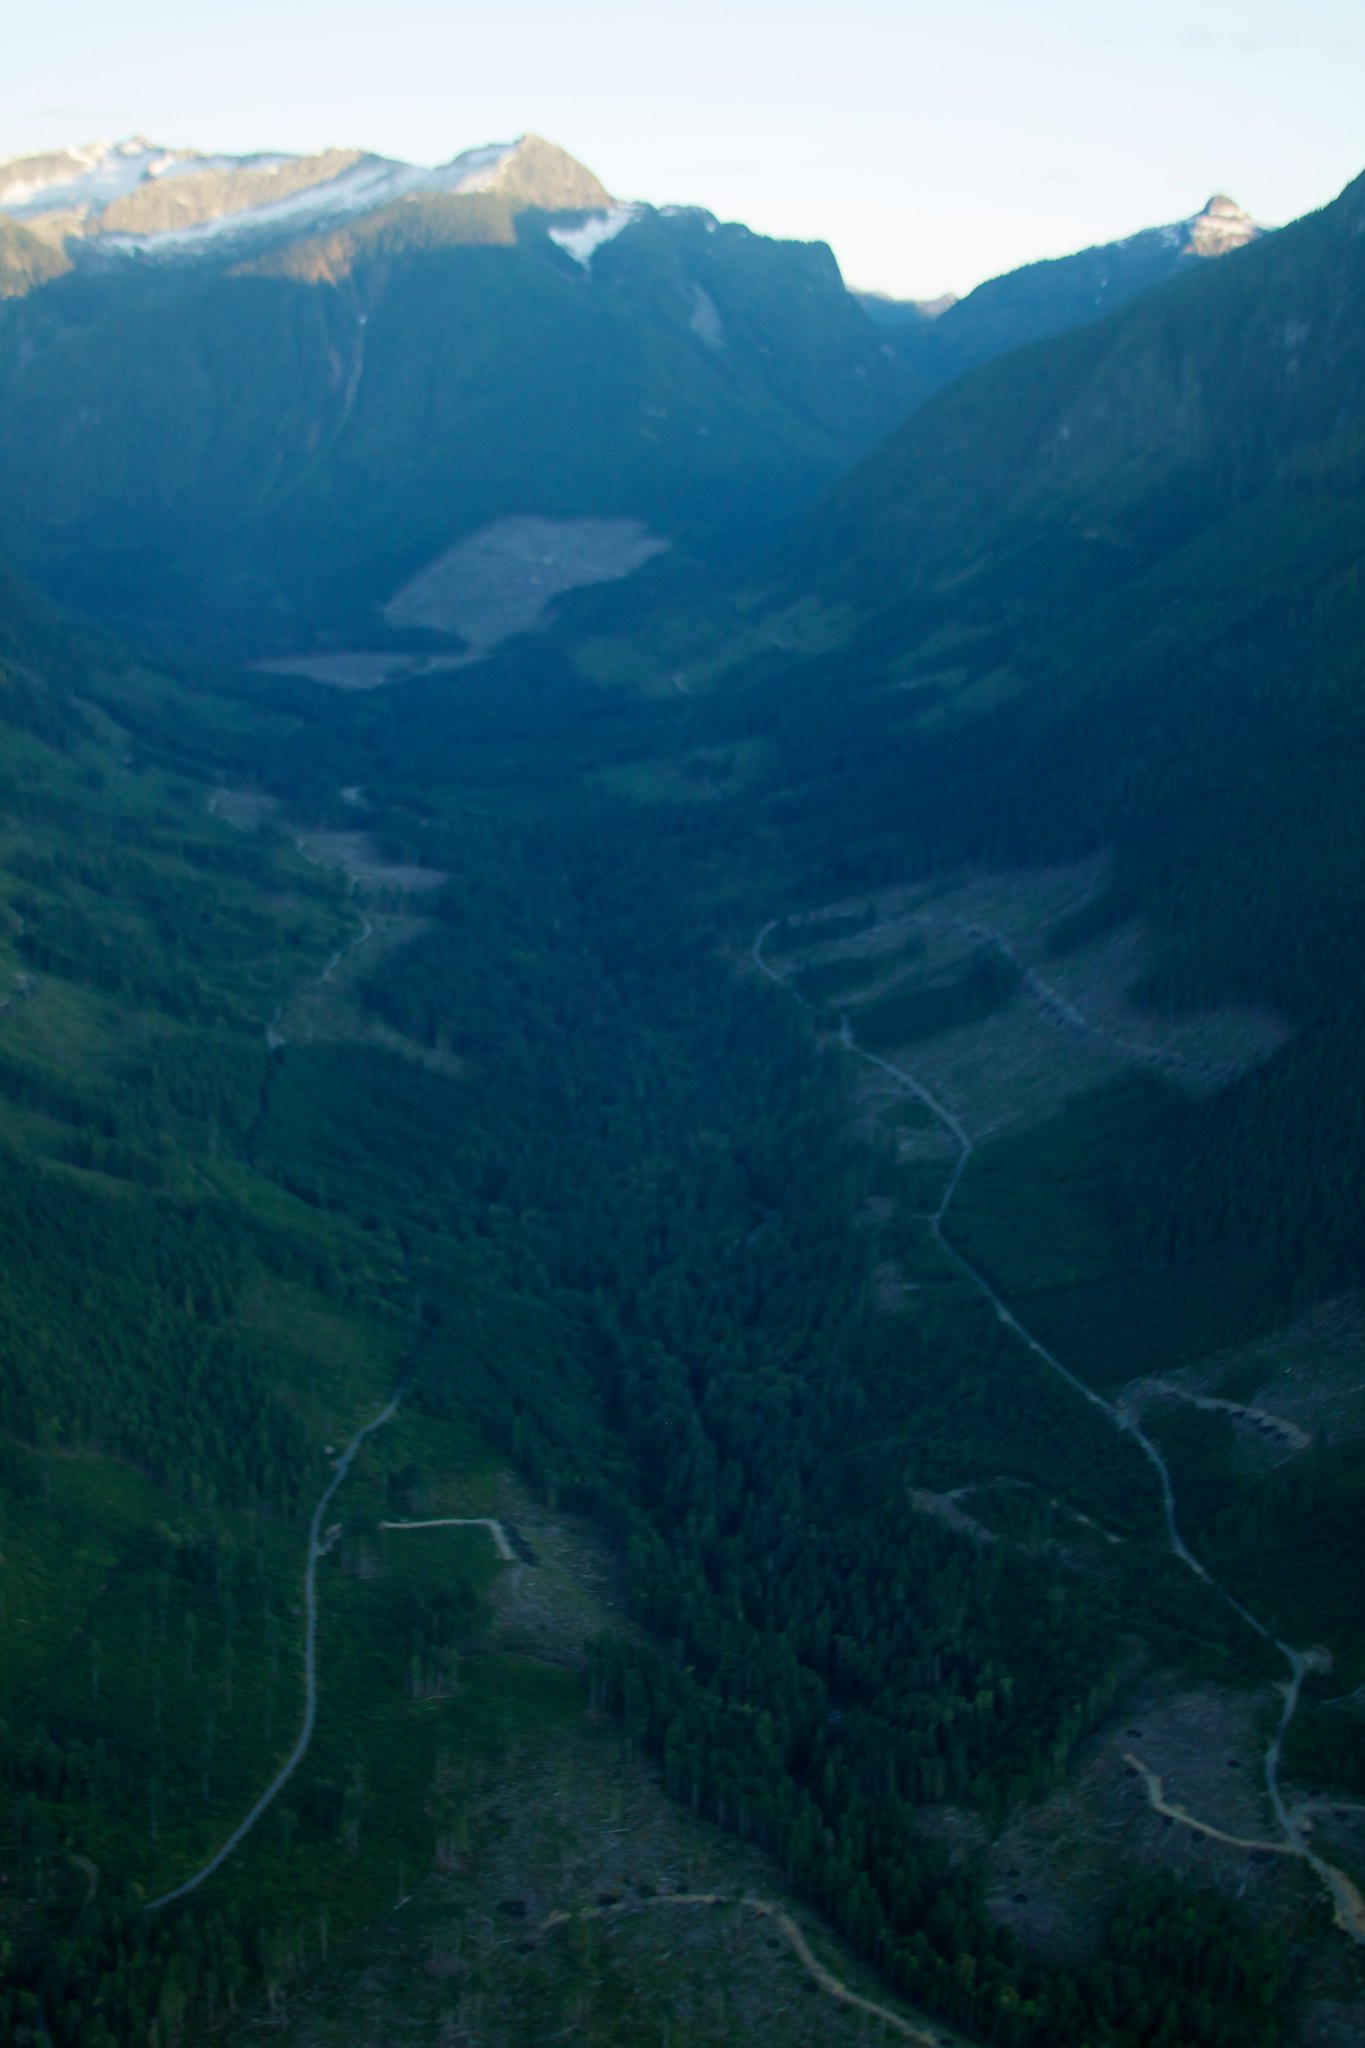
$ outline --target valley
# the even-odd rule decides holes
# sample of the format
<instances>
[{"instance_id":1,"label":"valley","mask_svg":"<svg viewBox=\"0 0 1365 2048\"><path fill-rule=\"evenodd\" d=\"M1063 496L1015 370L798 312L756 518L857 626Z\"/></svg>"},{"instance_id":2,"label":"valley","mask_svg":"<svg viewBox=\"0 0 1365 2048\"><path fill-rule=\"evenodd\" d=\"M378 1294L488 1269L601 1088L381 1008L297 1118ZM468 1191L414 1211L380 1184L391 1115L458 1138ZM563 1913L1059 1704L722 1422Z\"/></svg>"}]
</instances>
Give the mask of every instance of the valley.
<instances>
[{"instance_id":1,"label":"valley","mask_svg":"<svg viewBox=\"0 0 1365 2048\"><path fill-rule=\"evenodd\" d=\"M566 154L531 136L425 170L365 151L218 160L141 143L0 167L15 221L0 258L0 540L34 582L0 571L0 2036L16 2048L163 2048L276 2034L297 2048L917 2044L942 2048L1350 2048L1365 2015L1361 1065L1364 187L1272 236L1221 199L1187 223L1011 274L932 318L866 310L822 244L775 241L692 207L622 205Z\"/></svg>"}]
</instances>

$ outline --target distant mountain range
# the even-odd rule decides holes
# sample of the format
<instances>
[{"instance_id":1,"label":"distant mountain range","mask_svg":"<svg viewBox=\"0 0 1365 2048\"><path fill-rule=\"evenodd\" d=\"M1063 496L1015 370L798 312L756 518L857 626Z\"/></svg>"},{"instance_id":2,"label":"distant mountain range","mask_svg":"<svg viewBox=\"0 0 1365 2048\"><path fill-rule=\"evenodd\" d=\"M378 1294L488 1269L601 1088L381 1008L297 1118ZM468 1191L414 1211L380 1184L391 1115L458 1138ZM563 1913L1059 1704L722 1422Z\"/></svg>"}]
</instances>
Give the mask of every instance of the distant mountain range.
<instances>
[{"instance_id":1,"label":"distant mountain range","mask_svg":"<svg viewBox=\"0 0 1365 2048\"><path fill-rule=\"evenodd\" d=\"M492 193L543 210L610 209L612 201L595 176L556 146L528 133L510 143L475 147L436 169L426 169L354 149L334 149L311 155L213 156L155 145L142 137L17 159L0 164L0 209L55 245L74 243L73 256L90 251L183 258L265 246L359 219L383 206L418 193Z\"/></svg>"},{"instance_id":2,"label":"distant mountain range","mask_svg":"<svg viewBox=\"0 0 1365 2048\"><path fill-rule=\"evenodd\" d=\"M934 319L895 324L887 309L848 292L826 246L768 240L698 209L617 203L590 171L551 143L529 136L469 150L434 171L349 149L312 155L207 156L134 138L0 164L0 548L76 609L226 651L264 653L383 633L382 608L408 579L462 537L506 516L633 518L683 560L761 550L827 485L961 368L1072 324L1256 231L1227 201L1187 223L996 280Z\"/></svg>"}]
</instances>

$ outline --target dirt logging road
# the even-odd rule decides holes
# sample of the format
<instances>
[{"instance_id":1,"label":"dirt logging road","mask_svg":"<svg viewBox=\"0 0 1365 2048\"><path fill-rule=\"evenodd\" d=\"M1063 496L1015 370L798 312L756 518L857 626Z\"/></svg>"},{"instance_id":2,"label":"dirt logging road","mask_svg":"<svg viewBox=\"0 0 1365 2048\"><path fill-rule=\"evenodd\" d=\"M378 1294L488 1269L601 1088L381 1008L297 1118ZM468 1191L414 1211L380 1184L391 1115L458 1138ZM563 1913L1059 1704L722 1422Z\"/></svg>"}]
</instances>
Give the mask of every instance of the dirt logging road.
<instances>
[{"instance_id":1,"label":"dirt logging road","mask_svg":"<svg viewBox=\"0 0 1365 2048\"><path fill-rule=\"evenodd\" d=\"M383 1410L357 1431L336 1462L332 1478L318 1500L310 1522L304 1580L305 1623L303 1644L304 1712L300 1732L288 1757L245 1817L212 1857L184 1882L148 1902L148 1910L159 1909L197 1890L232 1854L289 1781L306 1754L311 1743L317 1711L316 1643L317 1621L316 1570L323 1551L321 1539L323 1517L365 1440L389 1421L400 1407L405 1387L401 1384Z\"/></svg>"}]
</instances>

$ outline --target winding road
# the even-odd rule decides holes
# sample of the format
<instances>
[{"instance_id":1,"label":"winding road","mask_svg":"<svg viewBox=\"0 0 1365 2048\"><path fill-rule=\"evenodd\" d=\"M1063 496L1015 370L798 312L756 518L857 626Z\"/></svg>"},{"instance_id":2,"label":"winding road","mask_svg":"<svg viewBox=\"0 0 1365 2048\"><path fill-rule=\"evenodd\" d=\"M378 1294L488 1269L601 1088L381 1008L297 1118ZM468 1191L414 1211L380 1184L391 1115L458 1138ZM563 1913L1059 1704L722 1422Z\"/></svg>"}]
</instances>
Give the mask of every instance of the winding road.
<instances>
[{"instance_id":1,"label":"winding road","mask_svg":"<svg viewBox=\"0 0 1365 2048\"><path fill-rule=\"evenodd\" d=\"M936 1209L926 1218L935 1241L995 1311L998 1318L1043 1363L1136 1444L1155 1471L1160 1486L1169 1550L1243 1621L1284 1659L1290 1674L1282 1689L1283 1707L1264 1759L1264 1778L1271 1809L1285 1839L1282 1852L1307 1860L1333 1899L1335 1923L1355 1941L1365 1946L1365 1899L1349 1877L1327 1862L1303 1838L1300 1826L1287 1808L1278 1779L1284 1738L1298 1708L1304 1678L1313 1665L1311 1657L1281 1640L1229 1590L1213 1577L1185 1543L1178 1526L1173 1482L1163 1454L1142 1429L1132 1407L1110 1403L1068 1368L1026 1328L986 1278L948 1236L944 1222L976 1146L962 1122L914 1074L858 1044L846 1014L840 1019L840 1042L849 1054L875 1067L912 1093L950 1134L956 1150L952 1168ZM773 919L763 926L752 943L751 958L761 973L804 1009L812 1007L763 956L764 943L781 920ZM1208 1834L1215 1832L1177 1808L1163 1804L1157 1809ZM974 936L991 937L983 927L964 927Z\"/></svg>"},{"instance_id":2,"label":"winding road","mask_svg":"<svg viewBox=\"0 0 1365 2048\"><path fill-rule=\"evenodd\" d=\"M365 912L358 910L361 928L357 936L338 949L331 955L318 978L321 983L330 982L341 962L367 942L374 935L374 924Z\"/></svg>"},{"instance_id":3,"label":"winding road","mask_svg":"<svg viewBox=\"0 0 1365 2048\"><path fill-rule=\"evenodd\" d=\"M621 1901L613 1905L582 1908L575 1912L556 1910L546 1916L536 1931L541 1936L573 1921L600 1920L630 1912L672 1907L734 1907L744 1909L769 1922L787 1943L814 1982L835 2000L880 2022L883 2027L923 2048L959 2048L962 2038L940 2026L920 2025L853 1990L815 1956L800 1927L786 1910L777 1903L754 1896L707 1893L675 1893L648 1899Z\"/></svg>"},{"instance_id":4,"label":"winding road","mask_svg":"<svg viewBox=\"0 0 1365 2048\"><path fill-rule=\"evenodd\" d=\"M336 1462L332 1478L316 1504L310 1524L304 1582L305 1621L303 1655L305 1702L301 1728L291 1753L245 1817L212 1857L185 1881L147 1903L147 1910L157 1910L194 1892L223 1865L277 1797L301 1763L311 1743L317 1706L316 1645L317 1612L316 1567L323 1550L321 1543L322 1518L366 1439L391 1420L400 1406L405 1387L401 1385L381 1412L357 1431Z\"/></svg>"},{"instance_id":5,"label":"winding road","mask_svg":"<svg viewBox=\"0 0 1365 2048\"><path fill-rule=\"evenodd\" d=\"M286 1785L310 1748L317 1712L316 1636L317 1626L316 1567L328 1547L322 1540L323 1517L365 1440L392 1419L401 1404L405 1386L403 1382L381 1412L358 1430L337 1460L330 1481L316 1503L310 1523L304 1578L304 1624L303 1661L305 1695L303 1721L292 1751L248 1813L222 1845L189 1879L147 1903L146 1911L157 1910L194 1892L225 1863ZM330 982L341 962L373 936L374 925L366 913L358 910L361 931L329 957L317 978L319 985ZM477 1517L478 1525L491 1528L500 1558L514 1560L515 1554L500 1523ZM288 1042L277 1029L285 1004L283 1000L276 1008L265 1034L272 1051ZM467 1523L383 1523L384 1527L469 1525ZM300 839L294 841L302 858L317 866ZM219 790L209 804L210 813L218 816ZM357 886L351 878L350 894Z\"/></svg>"},{"instance_id":6,"label":"winding road","mask_svg":"<svg viewBox=\"0 0 1365 2048\"><path fill-rule=\"evenodd\" d=\"M1123 1390L1121 1401L1127 1412L1136 1413L1148 1399L1181 1401L1207 1413L1227 1413L1233 1421L1250 1424L1263 1439L1275 1443L1279 1448L1292 1452L1307 1449L1313 1440L1308 1433L1292 1422L1263 1409L1224 1399L1193 1392L1160 1378L1147 1378L1133 1382Z\"/></svg>"},{"instance_id":7,"label":"winding road","mask_svg":"<svg viewBox=\"0 0 1365 2048\"><path fill-rule=\"evenodd\" d=\"M1033 1482L1010 1476L964 1484L939 1496L929 1496L955 1503L979 1493L997 1490L1014 1490L1034 1493L1055 1510L1068 1515L1094 1532L1110 1545L1119 1546L1124 1539L1067 1502Z\"/></svg>"}]
</instances>

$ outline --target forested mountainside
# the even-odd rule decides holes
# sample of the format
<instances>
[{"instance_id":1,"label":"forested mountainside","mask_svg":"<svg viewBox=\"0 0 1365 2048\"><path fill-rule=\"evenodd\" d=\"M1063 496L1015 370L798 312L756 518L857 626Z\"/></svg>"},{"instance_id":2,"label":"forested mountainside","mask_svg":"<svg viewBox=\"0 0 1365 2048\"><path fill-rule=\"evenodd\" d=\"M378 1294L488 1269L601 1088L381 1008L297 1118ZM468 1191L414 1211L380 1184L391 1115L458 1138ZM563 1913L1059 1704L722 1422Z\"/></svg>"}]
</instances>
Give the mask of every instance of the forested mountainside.
<instances>
[{"instance_id":1,"label":"forested mountainside","mask_svg":"<svg viewBox=\"0 0 1365 2048\"><path fill-rule=\"evenodd\" d=\"M893 332L899 350L914 367L927 389L939 389L971 369L1022 346L1088 324L1190 269L1201 261L1221 257L1257 238L1262 231L1232 199L1216 194L1202 211L1190 219L1060 257L1032 263L989 280L962 297L924 307L864 293L857 296L873 318Z\"/></svg>"},{"instance_id":2,"label":"forested mountainside","mask_svg":"<svg viewBox=\"0 0 1365 2048\"><path fill-rule=\"evenodd\" d=\"M1362 703L1356 682L1361 615L1365 288L1365 187L1357 181L1333 207L1095 326L979 372L927 407L831 497L761 604L776 619L795 603L841 607L838 650L754 687L768 696L807 819L812 873L834 861L850 876L898 873L907 858L1060 859L1103 848L1113 857L1110 914L1153 916L1165 945L1145 984L1149 999L1169 1007L1233 997L1286 1011L1303 1032L1281 1063L1241 1096L1206 1106L1173 1141L1183 1184L1200 1158L1211 1183L1174 1205L1152 1195L1153 1230L1225 1233L1251 1254L1355 1271L1359 1249L1352 1192L1363 1110L1350 1048L1358 1031L1357 843ZM1253 1126L1261 1110L1281 1136L1307 1110L1319 1128L1313 1145L1267 1153Z\"/></svg>"},{"instance_id":3,"label":"forested mountainside","mask_svg":"<svg viewBox=\"0 0 1365 2048\"><path fill-rule=\"evenodd\" d=\"M0 2038L68 2048L280 2035L303 2048L441 2039L840 2043L866 2024L955 2048L1336 2048L1365 2011L1359 1309L1362 547L1360 186L1332 210L945 392L838 489L766 572L655 617L624 592L460 671L342 692L304 675L134 660L12 581L0 591L3 1211L0 1689ZM665 291L683 232L719 245L703 219L635 228L642 289ZM370 227L400 278L403 236L443 235L449 200ZM301 620L323 599L281 556L282 608ZM487 254L551 267L519 218Z\"/></svg>"},{"instance_id":4,"label":"forested mountainside","mask_svg":"<svg viewBox=\"0 0 1365 2048\"><path fill-rule=\"evenodd\" d=\"M791 563L796 586L902 613L950 587L955 614L1019 615L1030 603L1078 609L1252 498L1301 452L1348 426L1365 406L1365 370L1356 344L1365 285L1361 240L1365 187L1358 179L1332 206L1143 297L1113 316L973 374L923 408L832 493Z\"/></svg>"}]
</instances>

